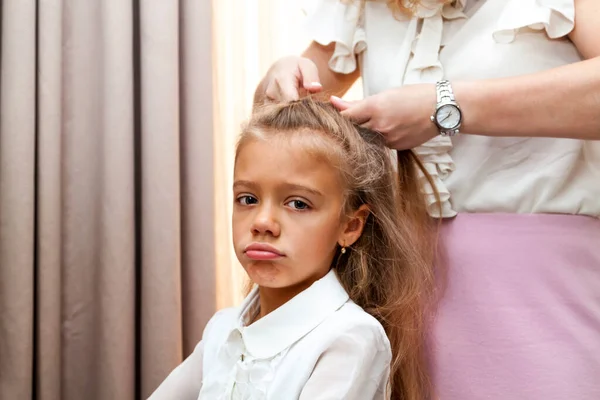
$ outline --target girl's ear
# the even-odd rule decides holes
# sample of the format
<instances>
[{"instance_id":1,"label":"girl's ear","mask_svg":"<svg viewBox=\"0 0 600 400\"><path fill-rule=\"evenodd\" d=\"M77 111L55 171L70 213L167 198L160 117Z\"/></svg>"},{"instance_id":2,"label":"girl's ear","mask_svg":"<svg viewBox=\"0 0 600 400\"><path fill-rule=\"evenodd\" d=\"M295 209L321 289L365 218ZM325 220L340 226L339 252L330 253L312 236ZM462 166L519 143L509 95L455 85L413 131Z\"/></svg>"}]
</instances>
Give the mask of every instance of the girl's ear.
<instances>
[{"instance_id":1,"label":"girl's ear","mask_svg":"<svg viewBox=\"0 0 600 400\"><path fill-rule=\"evenodd\" d=\"M348 216L344 225L338 241L339 245L343 247L351 246L353 244L359 239L362 233L368 217L370 213L370 210L368 206L363 204L349 216Z\"/></svg>"}]
</instances>

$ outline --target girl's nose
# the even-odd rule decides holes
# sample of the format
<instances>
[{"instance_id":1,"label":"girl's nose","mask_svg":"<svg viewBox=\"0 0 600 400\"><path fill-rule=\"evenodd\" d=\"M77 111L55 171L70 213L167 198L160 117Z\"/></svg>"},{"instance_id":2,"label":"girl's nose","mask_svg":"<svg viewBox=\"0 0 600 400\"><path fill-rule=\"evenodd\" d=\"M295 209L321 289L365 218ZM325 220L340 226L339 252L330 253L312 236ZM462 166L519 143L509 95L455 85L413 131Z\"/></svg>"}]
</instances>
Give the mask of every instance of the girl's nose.
<instances>
[{"instance_id":1,"label":"girl's nose","mask_svg":"<svg viewBox=\"0 0 600 400\"><path fill-rule=\"evenodd\" d=\"M262 207L257 214L253 222L251 229L253 235L268 235L276 237L280 236L280 225L275 215L272 207Z\"/></svg>"}]
</instances>

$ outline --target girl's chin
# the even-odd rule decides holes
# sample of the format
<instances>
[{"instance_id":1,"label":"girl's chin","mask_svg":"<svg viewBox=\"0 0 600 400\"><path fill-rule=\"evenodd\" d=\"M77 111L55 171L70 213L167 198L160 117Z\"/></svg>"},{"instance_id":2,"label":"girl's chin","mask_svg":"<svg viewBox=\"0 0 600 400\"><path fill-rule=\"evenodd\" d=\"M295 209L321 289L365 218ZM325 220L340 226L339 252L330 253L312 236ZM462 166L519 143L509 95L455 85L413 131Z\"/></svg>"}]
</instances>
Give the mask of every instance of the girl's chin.
<instances>
[{"instance_id":1,"label":"girl's chin","mask_svg":"<svg viewBox=\"0 0 600 400\"><path fill-rule=\"evenodd\" d=\"M260 286L269 287L280 287L285 286L282 281L282 275L280 267L274 263L266 262L257 262L253 261L244 266L244 268L252 281Z\"/></svg>"}]
</instances>

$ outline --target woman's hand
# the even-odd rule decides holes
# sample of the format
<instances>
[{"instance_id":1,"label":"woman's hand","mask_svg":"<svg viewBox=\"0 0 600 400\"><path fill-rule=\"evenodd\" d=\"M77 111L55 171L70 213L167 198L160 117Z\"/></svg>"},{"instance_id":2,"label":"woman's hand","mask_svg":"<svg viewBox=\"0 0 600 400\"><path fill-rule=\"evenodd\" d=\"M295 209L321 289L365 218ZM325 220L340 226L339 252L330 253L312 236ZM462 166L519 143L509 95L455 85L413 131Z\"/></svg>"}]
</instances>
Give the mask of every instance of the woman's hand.
<instances>
[{"instance_id":1,"label":"woman's hand","mask_svg":"<svg viewBox=\"0 0 600 400\"><path fill-rule=\"evenodd\" d=\"M257 88L254 99L254 104L259 104L270 101L277 102L283 102L296 100L309 94L317 93L322 90L317 67L314 62L307 58L295 56L289 56L280 59L273 64Z\"/></svg>"},{"instance_id":2,"label":"woman's hand","mask_svg":"<svg viewBox=\"0 0 600 400\"><path fill-rule=\"evenodd\" d=\"M348 102L334 96L331 97L331 102L347 117L363 126L382 133L386 138L387 143L390 148L401 150L410 149L421 145L439 134L437 126L431 121L430 116L434 113L436 102L436 90L434 84L416 84L388 90L356 102Z\"/></svg>"}]
</instances>

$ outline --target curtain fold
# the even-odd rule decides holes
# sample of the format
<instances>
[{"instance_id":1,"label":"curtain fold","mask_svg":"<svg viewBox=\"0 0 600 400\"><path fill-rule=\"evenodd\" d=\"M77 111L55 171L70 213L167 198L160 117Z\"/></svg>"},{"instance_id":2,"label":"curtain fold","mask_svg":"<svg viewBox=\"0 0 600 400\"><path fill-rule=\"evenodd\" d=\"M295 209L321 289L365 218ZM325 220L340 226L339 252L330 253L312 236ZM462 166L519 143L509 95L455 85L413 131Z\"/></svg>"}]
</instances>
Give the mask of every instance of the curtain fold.
<instances>
[{"instance_id":1,"label":"curtain fold","mask_svg":"<svg viewBox=\"0 0 600 400\"><path fill-rule=\"evenodd\" d=\"M107 0L90 2L74 0L3 0L2 5L0 72L0 399L145 399L200 339L202 328L215 310L215 285L212 76L211 45L211 5L209 1Z\"/></svg>"},{"instance_id":2,"label":"curtain fold","mask_svg":"<svg viewBox=\"0 0 600 400\"><path fill-rule=\"evenodd\" d=\"M35 78L36 8L34 0L16 1L2 1L2 27L0 65L0 263L0 398L30 398L32 391L31 385L15 384L30 377L33 366L34 258L35 237L34 233L35 215L35 149L36 145L35 124ZM4 390L6 385L17 386L14 390Z\"/></svg>"},{"instance_id":3,"label":"curtain fold","mask_svg":"<svg viewBox=\"0 0 600 400\"><path fill-rule=\"evenodd\" d=\"M36 394L39 399L60 399L63 364L61 327L62 309L61 291L62 277L61 269L62 261L62 189L63 179L61 161L63 152L62 129L62 105L61 101L63 93L62 66L62 46L63 23L62 2L57 1L54 7L39 7L38 12L39 31L45 35L38 35L37 78L40 83L37 90L37 132L38 148L37 167L37 244L35 250L37 254L37 265L32 266L37 275L34 284L37 288L36 301L37 312L32 316L34 321L37 316L37 328L35 337L37 352L26 356L35 358L35 371L26 371L33 374L21 381L21 389L26 390L28 386L33 386L33 375L37 376ZM0 161L0 170L7 164ZM0 356L0 365L6 365ZM24 318L30 318L25 313Z\"/></svg>"},{"instance_id":4,"label":"curtain fold","mask_svg":"<svg viewBox=\"0 0 600 400\"><path fill-rule=\"evenodd\" d=\"M164 374L164 365L175 365L182 358L181 269L181 233L181 183L179 179L180 167L179 72L179 39L178 35L179 9L177 2L158 0L142 0L140 4L141 130L141 264L141 301L143 305L141 323L141 347L142 389L151 386L148 380Z\"/></svg>"}]
</instances>

